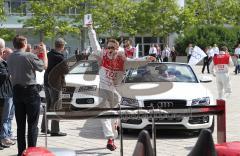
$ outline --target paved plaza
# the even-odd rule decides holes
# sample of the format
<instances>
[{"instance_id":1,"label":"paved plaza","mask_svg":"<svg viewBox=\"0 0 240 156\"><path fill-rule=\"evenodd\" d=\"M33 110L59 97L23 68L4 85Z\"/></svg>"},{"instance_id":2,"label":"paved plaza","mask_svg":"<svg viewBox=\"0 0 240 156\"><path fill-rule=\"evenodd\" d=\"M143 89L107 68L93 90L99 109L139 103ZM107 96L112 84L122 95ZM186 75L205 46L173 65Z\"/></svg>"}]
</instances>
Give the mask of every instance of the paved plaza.
<instances>
[{"instance_id":1,"label":"paved plaza","mask_svg":"<svg viewBox=\"0 0 240 156\"><path fill-rule=\"evenodd\" d=\"M65 137L48 137L48 147L54 147L70 149L77 151L78 155L101 156L99 155L120 156L120 139L115 140L118 147L116 151L112 152L105 148L106 143L106 139L104 139L101 127L100 121L93 119L89 119L87 120L65 120L60 122L60 127L62 132L66 132L68 135ZM186 156L190 151L194 145L197 139L197 137L181 131L176 130L174 131L168 131L158 132L157 137L157 155L162 156ZM227 124L227 141L235 141L240 140L240 136L239 132L240 126L240 98L239 94L240 90L240 75L235 75L233 72L234 68L232 66L231 70L231 79L233 94L226 100ZM134 147L135 147L138 133L140 131L133 131L130 133L124 135L124 156L128 156L132 155ZM5 149L0 152L0 156L12 156L17 154L17 146L15 145L10 148ZM217 94L215 78L213 76L213 81L209 83L203 83L203 85L210 89L216 98ZM40 133L38 139L37 146L45 146L45 139L44 135ZM202 75L201 72L201 65L199 65L194 67L194 69L198 75ZM215 130L213 134L214 140L216 144L216 123L215 125ZM13 128L16 135L16 124L14 119ZM39 121L41 121L42 116L41 116ZM41 123L39 122L39 128Z\"/></svg>"}]
</instances>

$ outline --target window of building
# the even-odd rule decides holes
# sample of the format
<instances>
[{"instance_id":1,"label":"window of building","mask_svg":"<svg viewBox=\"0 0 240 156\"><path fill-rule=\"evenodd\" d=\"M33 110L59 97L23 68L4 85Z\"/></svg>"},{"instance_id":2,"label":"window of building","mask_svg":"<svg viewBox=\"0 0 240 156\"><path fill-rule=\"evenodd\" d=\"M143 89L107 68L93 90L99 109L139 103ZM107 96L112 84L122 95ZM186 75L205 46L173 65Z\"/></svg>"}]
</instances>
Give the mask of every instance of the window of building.
<instances>
[{"instance_id":1,"label":"window of building","mask_svg":"<svg viewBox=\"0 0 240 156\"><path fill-rule=\"evenodd\" d=\"M142 37L135 37L135 43L137 44L138 43L142 43Z\"/></svg>"},{"instance_id":2,"label":"window of building","mask_svg":"<svg viewBox=\"0 0 240 156\"><path fill-rule=\"evenodd\" d=\"M6 0L5 2L4 0L4 5L5 13L8 14L15 15L24 14L28 13L27 12L26 6L28 5L24 5L27 3L26 0Z\"/></svg>"},{"instance_id":3,"label":"window of building","mask_svg":"<svg viewBox=\"0 0 240 156\"><path fill-rule=\"evenodd\" d=\"M144 37L144 43L157 43L157 37Z\"/></svg>"},{"instance_id":4,"label":"window of building","mask_svg":"<svg viewBox=\"0 0 240 156\"><path fill-rule=\"evenodd\" d=\"M5 14L8 14L6 15L10 14L11 10L10 9L10 2L9 1L5 1L4 4L4 10Z\"/></svg>"},{"instance_id":5,"label":"window of building","mask_svg":"<svg viewBox=\"0 0 240 156\"><path fill-rule=\"evenodd\" d=\"M76 8L69 8L66 12L66 14L72 15L76 15L80 13L80 10Z\"/></svg>"}]
</instances>

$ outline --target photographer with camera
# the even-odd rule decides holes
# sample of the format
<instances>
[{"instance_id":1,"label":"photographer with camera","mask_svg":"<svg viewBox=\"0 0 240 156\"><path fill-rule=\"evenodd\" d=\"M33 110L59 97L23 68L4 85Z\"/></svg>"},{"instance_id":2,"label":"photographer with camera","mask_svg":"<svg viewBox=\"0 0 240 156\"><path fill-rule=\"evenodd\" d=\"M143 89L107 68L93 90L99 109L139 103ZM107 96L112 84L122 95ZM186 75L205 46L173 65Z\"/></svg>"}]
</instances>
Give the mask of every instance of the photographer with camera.
<instances>
[{"instance_id":1,"label":"photographer with camera","mask_svg":"<svg viewBox=\"0 0 240 156\"><path fill-rule=\"evenodd\" d=\"M34 53L26 52L27 44L27 40L24 36L16 35L13 40L13 44L15 51L9 56L7 60L8 64L8 69L11 76L13 87L13 101L15 108L15 112L17 127L17 134L18 152L18 156L21 156L22 152L26 149L26 141L25 137L26 125L26 118L28 125L28 136L27 134L28 147L35 147L37 142L38 130L38 122L40 111L40 102L41 104L39 93L39 86L36 81L36 75L35 71L41 71L47 68L46 46L42 43L39 44L43 53L43 58L38 58Z\"/></svg>"}]
</instances>

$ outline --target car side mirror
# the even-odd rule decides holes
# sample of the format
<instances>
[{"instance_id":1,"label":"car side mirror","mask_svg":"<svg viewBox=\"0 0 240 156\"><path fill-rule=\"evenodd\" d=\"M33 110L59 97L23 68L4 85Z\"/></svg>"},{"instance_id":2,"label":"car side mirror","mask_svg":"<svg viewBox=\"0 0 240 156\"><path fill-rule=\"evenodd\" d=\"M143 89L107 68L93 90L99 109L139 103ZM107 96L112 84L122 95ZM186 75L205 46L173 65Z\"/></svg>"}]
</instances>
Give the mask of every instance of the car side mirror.
<instances>
[{"instance_id":1,"label":"car side mirror","mask_svg":"<svg viewBox=\"0 0 240 156\"><path fill-rule=\"evenodd\" d=\"M207 75L202 75L202 77L201 75L199 79L201 83L205 83L212 82L212 77Z\"/></svg>"}]
</instances>

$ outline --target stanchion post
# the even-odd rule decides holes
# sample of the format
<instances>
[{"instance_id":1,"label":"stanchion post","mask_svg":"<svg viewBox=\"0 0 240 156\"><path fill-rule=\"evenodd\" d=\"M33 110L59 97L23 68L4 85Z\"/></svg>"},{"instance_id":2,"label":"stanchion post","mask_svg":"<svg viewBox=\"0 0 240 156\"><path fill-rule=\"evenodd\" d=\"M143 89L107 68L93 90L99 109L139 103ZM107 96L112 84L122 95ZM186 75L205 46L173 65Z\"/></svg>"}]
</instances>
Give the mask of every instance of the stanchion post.
<instances>
[{"instance_id":1,"label":"stanchion post","mask_svg":"<svg viewBox=\"0 0 240 156\"><path fill-rule=\"evenodd\" d=\"M121 104L119 104L120 112L120 126L119 124L120 128L119 126L120 130L120 156L123 156L123 135L122 122L122 115L121 111L122 113L121 108Z\"/></svg>"},{"instance_id":2,"label":"stanchion post","mask_svg":"<svg viewBox=\"0 0 240 156\"><path fill-rule=\"evenodd\" d=\"M47 116L46 111L47 113L47 107L45 106L48 104L46 104L44 105L43 106L44 112L44 116L45 126L44 124L45 128L45 148L47 148L47 141L48 137L47 139L48 124Z\"/></svg>"},{"instance_id":3,"label":"stanchion post","mask_svg":"<svg viewBox=\"0 0 240 156\"><path fill-rule=\"evenodd\" d=\"M222 143L226 142L226 117L225 102L224 100L217 100L217 106L223 110L223 112L222 113L217 115L217 141L219 144Z\"/></svg>"},{"instance_id":4,"label":"stanchion post","mask_svg":"<svg viewBox=\"0 0 240 156\"><path fill-rule=\"evenodd\" d=\"M152 104L152 113L153 111L152 120L152 134L153 148L153 156L156 156L156 132L155 117L154 108Z\"/></svg>"}]
</instances>

